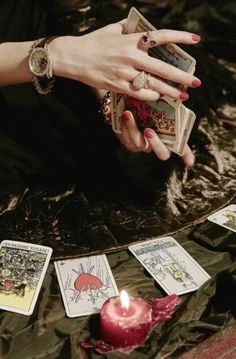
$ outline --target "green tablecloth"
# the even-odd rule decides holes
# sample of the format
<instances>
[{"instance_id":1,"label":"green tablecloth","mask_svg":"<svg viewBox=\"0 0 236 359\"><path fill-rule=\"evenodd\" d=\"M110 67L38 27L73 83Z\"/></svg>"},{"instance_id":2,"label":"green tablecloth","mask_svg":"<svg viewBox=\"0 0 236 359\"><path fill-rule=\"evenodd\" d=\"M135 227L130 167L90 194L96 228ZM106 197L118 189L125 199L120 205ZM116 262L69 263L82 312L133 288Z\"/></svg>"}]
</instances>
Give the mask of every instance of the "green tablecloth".
<instances>
[{"instance_id":1,"label":"green tablecloth","mask_svg":"<svg viewBox=\"0 0 236 359\"><path fill-rule=\"evenodd\" d=\"M235 233L229 231L209 222L174 235L175 238L212 277L198 291L181 296L181 303L172 319L155 328L150 337L145 343L129 355L130 358L179 358L181 354L199 345L207 338L235 323L236 315L235 299L236 295L236 265L235 260L236 250ZM72 359L83 358L122 358L127 356L123 354L111 353L101 356L89 349L82 349L80 343L87 339L96 338L98 334L97 320L98 315L70 319L66 317L53 263L50 263L34 312L31 317L24 316L8 312L1 312L1 339L0 358L5 359L68 358ZM113 273L119 289L126 289L130 295L139 296L149 299L155 297L163 297L165 294L153 279L127 250L122 250L107 255ZM218 358L216 352L214 358Z\"/></svg>"}]
</instances>

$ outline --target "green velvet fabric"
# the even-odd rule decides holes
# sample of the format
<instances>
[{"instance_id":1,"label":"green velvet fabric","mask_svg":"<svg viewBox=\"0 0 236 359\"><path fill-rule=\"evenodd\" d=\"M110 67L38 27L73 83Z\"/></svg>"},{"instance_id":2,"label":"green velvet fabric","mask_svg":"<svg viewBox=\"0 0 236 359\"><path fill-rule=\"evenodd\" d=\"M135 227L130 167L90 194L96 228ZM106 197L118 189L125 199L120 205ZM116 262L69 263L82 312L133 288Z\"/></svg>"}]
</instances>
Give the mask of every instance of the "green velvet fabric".
<instances>
[{"instance_id":1,"label":"green velvet fabric","mask_svg":"<svg viewBox=\"0 0 236 359\"><path fill-rule=\"evenodd\" d=\"M214 224L207 223L192 229L184 231L175 236L178 241L212 277L196 292L181 296L181 303L178 307L172 319L155 328L150 337L145 343L129 355L130 358L177 358L214 334L226 328L235 321L236 271L235 255L236 251L235 236L227 230L217 231ZM53 264L50 264L33 315L29 317L5 312L0 313L1 323L1 358L6 359L29 358L67 359L88 358L126 358L125 354L111 353L102 356L89 349L83 349L80 344L87 339L94 341L99 338L98 315L70 319L66 318ZM157 284L134 257L126 249L108 255L108 260L119 289L125 289L131 295L144 297L148 299L165 295ZM218 358L216 352L214 358Z\"/></svg>"}]
</instances>

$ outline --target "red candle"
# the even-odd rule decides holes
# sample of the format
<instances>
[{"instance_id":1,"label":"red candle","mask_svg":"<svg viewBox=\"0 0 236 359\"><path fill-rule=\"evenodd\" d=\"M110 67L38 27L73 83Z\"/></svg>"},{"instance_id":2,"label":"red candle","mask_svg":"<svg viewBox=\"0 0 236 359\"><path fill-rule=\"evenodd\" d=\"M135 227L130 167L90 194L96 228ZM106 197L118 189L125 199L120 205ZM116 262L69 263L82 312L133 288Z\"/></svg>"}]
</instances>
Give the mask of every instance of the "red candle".
<instances>
[{"instance_id":1,"label":"red candle","mask_svg":"<svg viewBox=\"0 0 236 359\"><path fill-rule=\"evenodd\" d=\"M105 342L113 346L122 347L129 347L139 345L147 339L152 328L152 308L144 299L137 297L129 297L125 291L121 291L120 297L115 297L111 298L104 303L100 315L100 327L102 338Z\"/></svg>"}]
</instances>

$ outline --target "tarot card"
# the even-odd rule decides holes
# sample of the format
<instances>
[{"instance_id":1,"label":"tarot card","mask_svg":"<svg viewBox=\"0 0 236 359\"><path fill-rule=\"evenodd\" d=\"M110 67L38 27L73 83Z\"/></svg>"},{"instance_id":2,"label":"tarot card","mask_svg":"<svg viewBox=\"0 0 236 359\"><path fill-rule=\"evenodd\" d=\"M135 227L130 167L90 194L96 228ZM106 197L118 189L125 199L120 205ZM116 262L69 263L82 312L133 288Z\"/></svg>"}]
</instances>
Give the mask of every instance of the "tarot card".
<instances>
[{"instance_id":1,"label":"tarot card","mask_svg":"<svg viewBox=\"0 0 236 359\"><path fill-rule=\"evenodd\" d=\"M185 147L188 142L190 135L196 119L196 117L195 113L191 110L185 107L184 109L185 113L186 119L184 119L183 127L182 129L181 138L177 149L174 149L175 152L181 156L183 155Z\"/></svg>"},{"instance_id":2,"label":"tarot card","mask_svg":"<svg viewBox=\"0 0 236 359\"><path fill-rule=\"evenodd\" d=\"M71 318L81 316L88 315L99 312L105 301L111 297L119 295L119 293L108 262L105 255L97 255L99 256L94 256L58 261L54 262L55 267L64 304L67 316Z\"/></svg>"},{"instance_id":3,"label":"tarot card","mask_svg":"<svg viewBox=\"0 0 236 359\"><path fill-rule=\"evenodd\" d=\"M46 271L47 269L52 252L52 248L48 247L24 242L5 240L1 243L0 250L0 308L9 311L26 315L31 315L33 312Z\"/></svg>"},{"instance_id":4,"label":"tarot card","mask_svg":"<svg viewBox=\"0 0 236 359\"><path fill-rule=\"evenodd\" d=\"M233 204L226 207L221 210L216 212L210 216L209 215L208 220L216 224L226 228L234 232L236 232L236 205L234 204Z\"/></svg>"},{"instance_id":5,"label":"tarot card","mask_svg":"<svg viewBox=\"0 0 236 359\"><path fill-rule=\"evenodd\" d=\"M163 61L184 71L190 73L194 74L196 64L196 60L190 55L175 44L170 43L165 45L159 45L148 50L149 55L155 58ZM130 10L125 26L124 33L136 33L157 30L151 23L147 21L144 17L136 8L132 7ZM182 91L186 91L187 87L181 84L171 81L167 81L170 85L177 88ZM165 100L169 100L173 102L173 105L181 105L181 100L177 99L173 99L166 95L162 98Z\"/></svg>"},{"instance_id":6,"label":"tarot card","mask_svg":"<svg viewBox=\"0 0 236 359\"><path fill-rule=\"evenodd\" d=\"M145 118L142 119L142 114L135 116L135 111L132 111L134 115L139 128L140 127L142 131L145 127L149 127L153 129L165 144L172 144L178 141L179 135L179 120L178 122L179 111L178 107L176 108L171 105L166 101L162 100L152 101L143 102L143 106L145 106L146 111L143 111Z\"/></svg>"},{"instance_id":7,"label":"tarot card","mask_svg":"<svg viewBox=\"0 0 236 359\"><path fill-rule=\"evenodd\" d=\"M149 50L149 55L155 58L159 59L180 69L186 72L191 73L195 70L196 60L186 52L178 46L174 44L168 44L166 45L159 45L150 49ZM124 33L136 33L156 30L156 28L146 20L143 16L136 8L132 7L130 10L125 26ZM174 83L171 83L172 86L182 89L182 85Z\"/></svg>"},{"instance_id":8,"label":"tarot card","mask_svg":"<svg viewBox=\"0 0 236 359\"><path fill-rule=\"evenodd\" d=\"M165 291L168 294L175 294L180 295L197 290L201 285L207 281L210 277L206 271L200 266L174 238L170 237L165 237L161 238L157 238L143 243L130 246L129 249L145 268Z\"/></svg>"},{"instance_id":9,"label":"tarot card","mask_svg":"<svg viewBox=\"0 0 236 359\"><path fill-rule=\"evenodd\" d=\"M111 95L111 112L112 128L115 133L121 133L121 126L122 116L125 109L125 99L124 95L112 92Z\"/></svg>"},{"instance_id":10,"label":"tarot card","mask_svg":"<svg viewBox=\"0 0 236 359\"><path fill-rule=\"evenodd\" d=\"M121 121L124 110L128 110L132 112L136 121L138 128L142 131L147 127L152 128L158 135L162 141L166 144L174 144L178 143L179 133L179 122L177 119L179 115L179 107L175 107L170 104L166 101L162 100L146 102L138 100L134 98L129 97L125 95L117 94L112 93L112 102L113 106L112 115L112 122L113 130L118 133L121 133Z\"/></svg>"}]
</instances>

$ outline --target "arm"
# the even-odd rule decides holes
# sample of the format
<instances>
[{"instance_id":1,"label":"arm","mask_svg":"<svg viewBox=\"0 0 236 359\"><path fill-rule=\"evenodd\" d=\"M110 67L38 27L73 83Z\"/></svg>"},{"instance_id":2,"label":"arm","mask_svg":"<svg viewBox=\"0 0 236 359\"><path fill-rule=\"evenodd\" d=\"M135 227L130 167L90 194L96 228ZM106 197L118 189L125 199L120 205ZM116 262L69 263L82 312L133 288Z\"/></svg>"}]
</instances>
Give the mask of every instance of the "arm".
<instances>
[{"instance_id":1,"label":"arm","mask_svg":"<svg viewBox=\"0 0 236 359\"><path fill-rule=\"evenodd\" d=\"M10 85L23 83L30 82L32 78L32 76L29 70L28 61L28 56L30 49L32 46L33 42L22 42L12 43L4 43L0 44L0 87Z\"/></svg>"}]
</instances>

